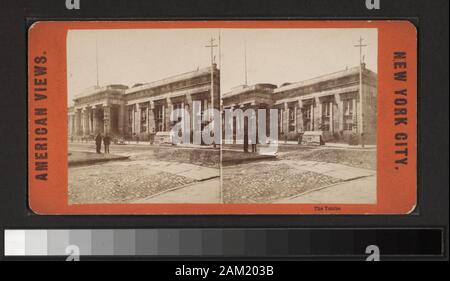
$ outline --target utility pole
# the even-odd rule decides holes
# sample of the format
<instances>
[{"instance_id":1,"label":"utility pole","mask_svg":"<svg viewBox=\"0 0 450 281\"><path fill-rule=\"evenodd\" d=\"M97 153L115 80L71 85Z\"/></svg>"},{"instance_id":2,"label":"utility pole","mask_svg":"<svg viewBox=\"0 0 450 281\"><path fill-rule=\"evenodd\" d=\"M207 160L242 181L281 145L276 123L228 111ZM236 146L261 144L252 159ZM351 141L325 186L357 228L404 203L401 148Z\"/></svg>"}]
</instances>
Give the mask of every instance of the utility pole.
<instances>
[{"instance_id":1,"label":"utility pole","mask_svg":"<svg viewBox=\"0 0 450 281\"><path fill-rule=\"evenodd\" d=\"M362 48L368 46L362 43L364 39L361 36L359 40L358 39L359 44L353 46L359 48L359 101L360 99L359 106L359 124L360 142L362 146L363 148L364 146L364 134L363 119L364 121L363 114L363 97L362 70L363 61L362 52Z\"/></svg>"},{"instance_id":2,"label":"utility pole","mask_svg":"<svg viewBox=\"0 0 450 281\"><path fill-rule=\"evenodd\" d=\"M246 41L244 41L244 66L245 80L245 84L247 87L248 83L248 79L247 72L248 74L247 67L247 62Z\"/></svg>"},{"instance_id":3,"label":"utility pole","mask_svg":"<svg viewBox=\"0 0 450 281\"><path fill-rule=\"evenodd\" d=\"M211 70L211 79L210 77L211 83L210 85L211 89L211 101L212 109L214 109L214 48L218 46L217 44L214 44L215 39L212 36L209 42L209 45L207 45L204 47L210 48ZM214 149L216 146L216 144L214 140L213 143ZM211 111L211 116L213 116L213 111Z\"/></svg>"},{"instance_id":4,"label":"utility pole","mask_svg":"<svg viewBox=\"0 0 450 281\"><path fill-rule=\"evenodd\" d=\"M98 41L96 38L96 50L95 48L96 52L96 84L98 88L99 85L99 76L98 61Z\"/></svg>"},{"instance_id":5,"label":"utility pole","mask_svg":"<svg viewBox=\"0 0 450 281\"><path fill-rule=\"evenodd\" d=\"M219 29L218 38L218 49L219 61L218 66L220 70L221 68L221 29Z\"/></svg>"},{"instance_id":6,"label":"utility pole","mask_svg":"<svg viewBox=\"0 0 450 281\"><path fill-rule=\"evenodd\" d=\"M214 109L214 48L219 46L216 44L214 44L215 39L211 37L210 42L209 40L209 45L207 45L204 47L210 48L211 70L211 100L212 106Z\"/></svg>"}]
</instances>

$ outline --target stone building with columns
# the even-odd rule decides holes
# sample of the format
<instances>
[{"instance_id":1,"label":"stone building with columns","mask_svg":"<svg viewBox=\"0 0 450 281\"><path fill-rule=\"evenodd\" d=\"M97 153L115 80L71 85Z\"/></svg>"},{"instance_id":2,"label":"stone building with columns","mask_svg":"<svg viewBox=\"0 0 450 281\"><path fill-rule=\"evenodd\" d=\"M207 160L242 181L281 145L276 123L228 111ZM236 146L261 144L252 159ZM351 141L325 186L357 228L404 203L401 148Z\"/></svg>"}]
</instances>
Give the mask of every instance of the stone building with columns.
<instances>
[{"instance_id":1,"label":"stone building with columns","mask_svg":"<svg viewBox=\"0 0 450 281\"><path fill-rule=\"evenodd\" d=\"M101 87L96 86L86 89L83 93L77 94L73 100L74 105L68 108L68 134L71 139L76 139L93 137L96 133L108 133L112 135L121 134L124 130L124 111L125 101L123 97L124 91L129 88L124 85L108 85Z\"/></svg>"},{"instance_id":2,"label":"stone building with columns","mask_svg":"<svg viewBox=\"0 0 450 281\"><path fill-rule=\"evenodd\" d=\"M262 109L278 109L278 126L279 140L298 140L299 136L308 131L321 131L325 141L332 142L347 142L351 135L358 136L363 132L365 143L376 143L377 85L377 74L367 68L362 63L361 68L361 86L360 84L360 67L358 66L311 79L293 83L286 83L278 87L272 84L258 84L249 86L245 85L237 87L222 95L222 105L224 109L232 109L241 108L244 112L247 108ZM268 119L267 121L266 133L270 130ZM360 96L362 97L362 111L360 105ZM362 87L362 95L358 90ZM270 115L266 112L266 119Z\"/></svg>"},{"instance_id":3,"label":"stone building with columns","mask_svg":"<svg viewBox=\"0 0 450 281\"><path fill-rule=\"evenodd\" d=\"M76 96L73 100L73 106L68 108L68 129L69 139L93 138L97 133L108 134L118 138L146 140L158 132L168 132L176 122L171 122L170 117L174 109L183 109L190 113L193 107L193 101L200 101L202 111L213 106L214 101L214 108L219 108L220 100L220 72L215 64L211 67L207 67L148 83L135 85L130 88L123 85L110 85L102 87L93 87Z\"/></svg>"}]
</instances>

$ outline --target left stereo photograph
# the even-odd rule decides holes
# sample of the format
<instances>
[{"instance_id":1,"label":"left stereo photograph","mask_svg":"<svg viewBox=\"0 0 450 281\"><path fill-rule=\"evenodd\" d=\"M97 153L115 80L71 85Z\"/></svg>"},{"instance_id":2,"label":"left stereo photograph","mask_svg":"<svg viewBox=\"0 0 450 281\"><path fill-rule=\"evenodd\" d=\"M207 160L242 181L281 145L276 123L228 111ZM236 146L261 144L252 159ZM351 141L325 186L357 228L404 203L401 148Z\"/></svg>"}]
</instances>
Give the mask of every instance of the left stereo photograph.
<instances>
[{"instance_id":1,"label":"left stereo photograph","mask_svg":"<svg viewBox=\"0 0 450 281\"><path fill-rule=\"evenodd\" d=\"M28 32L28 72L29 206L34 213L46 215L72 214L316 214L409 214L416 208L416 105L416 28L408 21L315 21L43 21L31 23Z\"/></svg>"}]
</instances>

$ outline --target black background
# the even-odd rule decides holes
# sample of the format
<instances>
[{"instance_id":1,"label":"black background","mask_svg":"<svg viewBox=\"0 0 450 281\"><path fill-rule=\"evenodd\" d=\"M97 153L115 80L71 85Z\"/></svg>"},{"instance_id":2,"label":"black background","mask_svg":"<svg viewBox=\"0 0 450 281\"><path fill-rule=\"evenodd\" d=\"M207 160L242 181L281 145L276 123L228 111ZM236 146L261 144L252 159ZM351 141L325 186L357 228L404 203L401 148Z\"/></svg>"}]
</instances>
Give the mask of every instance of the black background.
<instances>
[{"instance_id":1,"label":"black background","mask_svg":"<svg viewBox=\"0 0 450 281\"><path fill-rule=\"evenodd\" d=\"M448 69L449 31L449 0L392 1L381 0L381 10L366 10L365 0L309 0L281 1L249 0L245 1L229 0L177 1L173 0L159 1L129 0L125 1L111 0L81 0L81 10L66 10L65 0L0 0L0 117L0 228L30 229L35 228L115 228L216 227L403 227L411 226L422 227L448 227L449 203L448 151L449 105ZM33 214L28 208L27 199L27 65L26 61L27 27L32 20L59 20L156 19L409 19L417 26L419 47L418 52L418 194L418 209L412 215L340 215L334 216L320 215L226 216L220 215L204 216L41 216ZM0 255L3 255L3 230L0 234ZM446 256L448 253L448 230L445 234Z\"/></svg>"}]
</instances>

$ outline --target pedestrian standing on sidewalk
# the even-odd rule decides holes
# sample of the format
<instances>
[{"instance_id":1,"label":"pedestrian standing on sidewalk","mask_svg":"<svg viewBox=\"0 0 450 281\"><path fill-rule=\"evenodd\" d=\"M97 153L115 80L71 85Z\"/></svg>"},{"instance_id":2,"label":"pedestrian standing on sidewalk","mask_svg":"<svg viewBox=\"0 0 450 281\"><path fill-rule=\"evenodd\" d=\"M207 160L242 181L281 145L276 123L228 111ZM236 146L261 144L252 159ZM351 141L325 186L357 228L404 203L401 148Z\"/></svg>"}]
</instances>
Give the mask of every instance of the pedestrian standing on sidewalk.
<instances>
[{"instance_id":1,"label":"pedestrian standing on sidewalk","mask_svg":"<svg viewBox=\"0 0 450 281\"><path fill-rule=\"evenodd\" d=\"M95 139L96 147L96 153L100 154L101 152L101 151L102 135L99 133L98 133Z\"/></svg>"},{"instance_id":2,"label":"pedestrian standing on sidewalk","mask_svg":"<svg viewBox=\"0 0 450 281\"><path fill-rule=\"evenodd\" d=\"M252 144L252 153L257 153L258 136L256 133L256 139L254 144Z\"/></svg>"},{"instance_id":3,"label":"pedestrian standing on sidewalk","mask_svg":"<svg viewBox=\"0 0 450 281\"><path fill-rule=\"evenodd\" d=\"M109 154L109 148L111 140L110 136L107 133L103 139L104 146L104 150L105 154Z\"/></svg>"}]
</instances>

